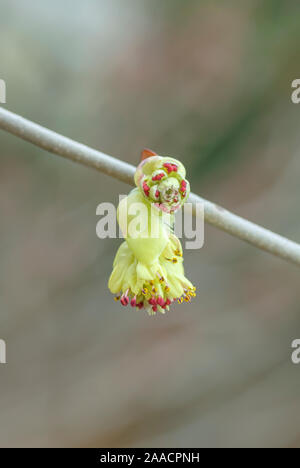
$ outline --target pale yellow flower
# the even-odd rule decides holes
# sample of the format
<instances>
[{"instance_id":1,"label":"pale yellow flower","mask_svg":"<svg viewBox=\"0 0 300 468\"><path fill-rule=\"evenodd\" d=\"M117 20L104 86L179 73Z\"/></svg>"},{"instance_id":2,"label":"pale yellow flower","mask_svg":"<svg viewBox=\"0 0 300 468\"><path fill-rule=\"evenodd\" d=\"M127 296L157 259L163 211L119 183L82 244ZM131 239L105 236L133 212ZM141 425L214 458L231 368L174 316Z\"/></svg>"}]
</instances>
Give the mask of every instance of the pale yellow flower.
<instances>
[{"instance_id":1,"label":"pale yellow flower","mask_svg":"<svg viewBox=\"0 0 300 468\"><path fill-rule=\"evenodd\" d=\"M170 228L164 221L162 214L168 212L172 225L175 212L180 208L187 199L189 194L189 183L185 179L185 168L180 162L172 158L154 156L141 162L136 171L135 176L136 189L132 190L128 196L122 200L118 208L118 222L126 240L121 245L116 255L111 276L108 285L111 292L117 295L116 300L120 300L123 306L131 305L140 309L145 308L151 316L157 312L164 313L174 301L183 302L188 302L196 295L194 287L184 274L182 248L179 239L172 233ZM140 216L141 221L147 221L137 234L132 235L129 227L131 222L135 221L134 208L138 202L145 208ZM151 209L154 205L155 209Z\"/></svg>"}]
</instances>

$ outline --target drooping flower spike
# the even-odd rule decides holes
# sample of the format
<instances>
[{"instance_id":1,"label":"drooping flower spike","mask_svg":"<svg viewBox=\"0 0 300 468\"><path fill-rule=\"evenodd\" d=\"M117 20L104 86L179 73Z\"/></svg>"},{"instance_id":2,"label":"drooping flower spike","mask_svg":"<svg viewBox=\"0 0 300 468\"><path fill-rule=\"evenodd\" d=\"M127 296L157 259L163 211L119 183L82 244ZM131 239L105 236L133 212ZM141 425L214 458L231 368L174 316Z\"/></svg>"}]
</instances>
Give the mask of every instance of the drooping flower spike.
<instances>
[{"instance_id":1,"label":"drooping flower spike","mask_svg":"<svg viewBox=\"0 0 300 468\"><path fill-rule=\"evenodd\" d=\"M131 191L129 195L120 202L118 209L118 222L126 240L121 245L116 255L111 276L108 285L111 292L116 295L115 300L120 302L122 306L131 306L138 309L146 309L150 315L169 310L171 304L175 301L181 303L190 301L192 297L196 296L196 289L184 274L182 249L180 241L171 231L170 227L174 221L174 215L188 198L190 189L189 184L185 177L186 173L183 165L175 159L158 155L149 150L143 150L142 155L142 160L135 173L135 183L137 188ZM140 230L137 232L130 229L130 223L140 225ZM139 213L139 219L137 223L136 206L143 208ZM169 222L165 222L165 215L169 215Z\"/></svg>"}]
</instances>

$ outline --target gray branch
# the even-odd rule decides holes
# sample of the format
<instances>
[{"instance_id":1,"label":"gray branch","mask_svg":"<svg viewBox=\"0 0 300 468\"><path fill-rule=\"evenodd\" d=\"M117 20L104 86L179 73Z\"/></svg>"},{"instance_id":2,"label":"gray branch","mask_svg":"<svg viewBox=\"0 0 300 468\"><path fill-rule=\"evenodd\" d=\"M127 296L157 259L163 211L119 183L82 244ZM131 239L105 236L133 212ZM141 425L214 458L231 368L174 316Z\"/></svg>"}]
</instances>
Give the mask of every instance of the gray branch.
<instances>
[{"instance_id":1,"label":"gray branch","mask_svg":"<svg viewBox=\"0 0 300 468\"><path fill-rule=\"evenodd\" d=\"M95 169L130 185L134 185L133 178L135 167L127 163L86 146L43 127L5 109L0 108L0 128L55 154ZM261 249L300 266L300 246L299 244L244 219L209 201L204 199L197 195L191 193L190 200L194 206L198 201L204 204L205 221L212 225Z\"/></svg>"}]
</instances>

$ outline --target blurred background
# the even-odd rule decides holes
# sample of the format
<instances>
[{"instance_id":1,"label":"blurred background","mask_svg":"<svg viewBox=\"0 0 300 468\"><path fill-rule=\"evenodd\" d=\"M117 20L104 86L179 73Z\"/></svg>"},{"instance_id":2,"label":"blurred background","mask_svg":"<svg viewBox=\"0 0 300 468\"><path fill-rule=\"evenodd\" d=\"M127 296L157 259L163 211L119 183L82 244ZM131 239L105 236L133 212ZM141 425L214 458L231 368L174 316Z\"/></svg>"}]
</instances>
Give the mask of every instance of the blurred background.
<instances>
[{"instance_id":1,"label":"blurred background","mask_svg":"<svg viewBox=\"0 0 300 468\"><path fill-rule=\"evenodd\" d=\"M0 132L0 337L7 343L7 365L0 365L0 446L7 447L300 447L300 368L291 363L291 341L300 337L299 298L299 271L295 267L206 225L204 248L184 253L186 273L197 287L198 295L191 305L176 306L165 316L148 317L144 312L120 308L106 288L114 256L121 240L96 238L96 206L103 201L117 203L119 194L128 193L129 186L48 153L8 134ZM136 165L143 146L183 160L194 192L296 241L300 239L299 202L300 107L291 103L291 82L299 77L300 5L298 1L256 0L251 2L178 0L53 0L48 2L0 0L1 79L6 80L7 98L6 108L76 140Z\"/></svg>"}]
</instances>

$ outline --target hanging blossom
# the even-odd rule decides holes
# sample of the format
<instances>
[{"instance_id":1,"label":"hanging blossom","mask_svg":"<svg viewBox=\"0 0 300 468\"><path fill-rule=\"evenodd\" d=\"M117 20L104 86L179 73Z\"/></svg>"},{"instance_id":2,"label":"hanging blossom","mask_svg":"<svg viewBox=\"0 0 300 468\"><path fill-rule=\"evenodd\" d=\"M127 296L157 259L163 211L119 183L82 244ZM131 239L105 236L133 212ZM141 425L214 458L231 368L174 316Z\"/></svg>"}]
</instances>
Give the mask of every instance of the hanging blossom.
<instances>
[{"instance_id":1,"label":"hanging blossom","mask_svg":"<svg viewBox=\"0 0 300 468\"><path fill-rule=\"evenodd\" d=\"M146 309L149 314L153 316L156 312L165 313L175 300L179 303L190 302L192 297L196 296L196 289L184 275L182 247L180 241L171 231L174 224L174 215L186 201L189 195L190 189L189 183L185 178L186 172L184 166L178 161L172 158L159 156L149 150L144 150L142 154L143 159L137 168L134 179L137 187L125 198L120 202L117 215L119 224L125 239L121 245L116 255L108 285L111 292L116 295L115 300L120 302L122 306L131 306L138 309ZM138 234L130 228L133 223L141 225ZM136 209L139 205L142 209L137 220Z\"/></svg>"}]
</instances>

